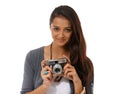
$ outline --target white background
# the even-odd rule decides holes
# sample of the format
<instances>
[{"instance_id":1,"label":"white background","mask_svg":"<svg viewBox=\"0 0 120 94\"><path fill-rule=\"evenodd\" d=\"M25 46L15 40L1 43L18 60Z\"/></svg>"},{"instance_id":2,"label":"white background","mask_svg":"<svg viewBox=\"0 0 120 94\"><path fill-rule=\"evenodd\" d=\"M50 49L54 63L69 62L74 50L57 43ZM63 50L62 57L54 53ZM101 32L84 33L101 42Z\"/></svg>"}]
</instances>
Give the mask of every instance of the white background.
<instances>
[{"instance_id":1,"label":"white background","mask_svg":"<svg viewBox=\"0 0 120 94\"><path fill-rule=\"evenodd\" d=\"M120 5L119 0L68 0L43 0L45 1L37 0L0 0L0 94L19 94L22 85L23 75L24 62L26 54L31 50L45 45L48 45L52 40L49 28L49 18L52 11L55 7L62 4L66 4L69 5L75 9L81 21L82 27L86 41L87 45L87 54L91 59L93 61L94 67L95 79L94 90L94 94L120 94L119 86L120 84L120 76L118 72L120 71L119 65L120 61L120 41L119 43L120 38L119 34L120 30Z\"/></svg>"}]
</instances>

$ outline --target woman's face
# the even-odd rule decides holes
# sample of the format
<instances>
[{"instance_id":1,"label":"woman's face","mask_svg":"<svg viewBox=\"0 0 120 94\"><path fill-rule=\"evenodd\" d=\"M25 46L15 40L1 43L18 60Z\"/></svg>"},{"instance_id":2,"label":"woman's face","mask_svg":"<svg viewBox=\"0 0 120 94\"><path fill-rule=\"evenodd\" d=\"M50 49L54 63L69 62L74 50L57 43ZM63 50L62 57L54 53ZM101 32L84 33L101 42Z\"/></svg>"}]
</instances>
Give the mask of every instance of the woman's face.
<instances>
[{"instance_id":1,"label":"woman's face","mask_svg":"<svg viewBox=\"0 0 120 94\"><path fill-rule=\"evenodd\" d=\"M55 17L52 22L50 26L51 31L53 39L53 41L56 45L60 46L64 46L69 40L71 36L72 32L70 21L68 20L64 17L60 16L61 17Z\"/></svg>"}]
</instances>

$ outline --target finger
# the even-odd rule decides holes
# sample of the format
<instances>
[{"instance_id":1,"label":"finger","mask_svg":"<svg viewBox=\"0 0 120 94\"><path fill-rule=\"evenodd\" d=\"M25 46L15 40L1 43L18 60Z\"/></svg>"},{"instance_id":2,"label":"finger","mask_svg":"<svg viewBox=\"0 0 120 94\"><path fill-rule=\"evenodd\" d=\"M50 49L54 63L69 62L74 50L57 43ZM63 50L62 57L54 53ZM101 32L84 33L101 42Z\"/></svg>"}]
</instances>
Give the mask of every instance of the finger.
<instances>
[{"instance_id":1,"label":"finger","mask_svg":"<svg viewBox=\"0 0 120 94\"><path fill-rule=\"evenodd\" d=\"M73 80L73 72L69 72L64 76L70 80Z\"/></svg>"},{"instance_id":2,"label":"finger","mask_svg":"<svg viewBox=\"0 0 120 94\"><path fill-rule=\"evenodd\" d=\"M73 66L67 63L64 67L64 69L63 67L64 71L68 68L75 68Z\"/></svg>"},{"instance_id":3,"label":"finger","mask_svg":"<svg viewBox=\"0 0 120 94\"><path fill-rule=\"evenodd\" d=\"M64 71L64 75L66 76L69 72L74 72L74 70L72 69L68 69Z\"/></svg>"},{"instance_id":4,"label":"finger","mask_svg":"<svg viewBox=\"0 0 120 94\"><path fill-rule=\"evenodd\" d=\"M48 71L44 70L43 73L45 75L49 74L48 73Z\"/></svg>"},{"instance_id":5,"label":"finger","mask_svg":"<svg viewBox=\"0 0 120 94\"><path fill-rule=\"evenodd\" d=\"M42 71L41 74L42 78L45 78L49 76L52 76L52 73L49 71Z\"/></svg>"},{"instance_id":6,"label":"finger","mask_svg":"<svg viewBox=\"0 0 120 94\"><path fill-rule=\"evenodd\" d=\"M65 55L62 56L65 58L66 58L69 64L71 63L69 58Z\"/></svg>"},{"instance_id":7,"label":"finger","mask_svg":"<svg viewBox=\"0 0 120 94\"><path fill-rule=\"evenodd\" d=\"M46 60L43 60L41 63L42 68L44 68L46 65Z\"/></svg>"},{"instance_id":8,"label":"finger","mask_svg":"<svg viewBox=\"0 0 120 94\"><path fill-rule=\"evenodd\" d=\"M51 81L53 77L51 72L49 71L48 70L48 74L44 75L44 77Z\"/></svg>"},{"instance_id":9,"label":"finger","mask_svg":"<svg viewBox=\"0 0 120 94\"><path fill-rule=\"evenodd\" d=\"M64 76L57 75L59 76L55 76L54 79L55 83L56 81L59 82L62 78Z\"/></svg>"},{"instance_id":10,"label":"finger","mask_svg":"<svg viewBox=\"0 0 120 94\"><path fill-rule=\"evenodd\" d=\"M50 66L46 66L41 70L44 71L48 71L52 72L52 68L48 67Z\"/></svg>"},{"instance_id":11,"label":"finger","mask_svg":"<svg viewBox=\"0 0 120 94\"><path fill-rule=\"evenodd\" d=\"M41 74L43 75L47 75L49 70L51 72L52 72L50 68L47 66L45 67L41 70Z\"/></svg>"}]
</instances>

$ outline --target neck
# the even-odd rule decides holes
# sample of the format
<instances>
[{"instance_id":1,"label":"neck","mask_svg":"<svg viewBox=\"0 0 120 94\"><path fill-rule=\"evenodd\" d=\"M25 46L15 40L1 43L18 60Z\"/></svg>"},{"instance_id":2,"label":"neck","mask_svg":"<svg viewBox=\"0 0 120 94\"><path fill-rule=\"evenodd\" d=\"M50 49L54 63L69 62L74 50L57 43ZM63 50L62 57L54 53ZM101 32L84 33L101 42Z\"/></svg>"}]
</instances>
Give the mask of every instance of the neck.
<instances>
[{"instance_id":1,"label":"neck","mask_svg":"<svg viewBox=\"0 0 120 94\"><path fill-rule=\"evenodd\" d=\"M64 47L56 45L57 44L53 43L51 45L51 54L52 56L51 57L52 59L62 57L64 55L68 56L69 58L69 51L64 48Z\"/></svg>"}]
</instances>

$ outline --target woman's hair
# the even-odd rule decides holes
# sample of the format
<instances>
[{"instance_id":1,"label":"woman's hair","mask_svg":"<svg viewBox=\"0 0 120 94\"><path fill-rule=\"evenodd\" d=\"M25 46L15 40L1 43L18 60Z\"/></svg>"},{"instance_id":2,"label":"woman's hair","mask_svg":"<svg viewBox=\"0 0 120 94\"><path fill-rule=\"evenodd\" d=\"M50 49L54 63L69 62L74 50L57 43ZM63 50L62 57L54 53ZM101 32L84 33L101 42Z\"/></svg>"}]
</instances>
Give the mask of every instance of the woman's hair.
<instances>
[{"instance_id":1,"label":"woman's hair","mask_svg":"<svg viewBox=\"0 0 120 94\"><path fill-rule=\"evenodd\" d=\"M74 10L74 9L66 5L61 6L57 7L53 10L53 11L50 17L50 26L53 21L55 17L60 17L62 16L69 20L71 24L72 33L71 37L69 41L66 45L67 49L68 48L70 52L70 59L72 64L75 68L78 74L82 81L82 83L85 87L92 78L93 80L93 66L91 61L86 55L86 45L82 30L81 25L79 18L77 14Z\"/></svg>"}]
</instances>

